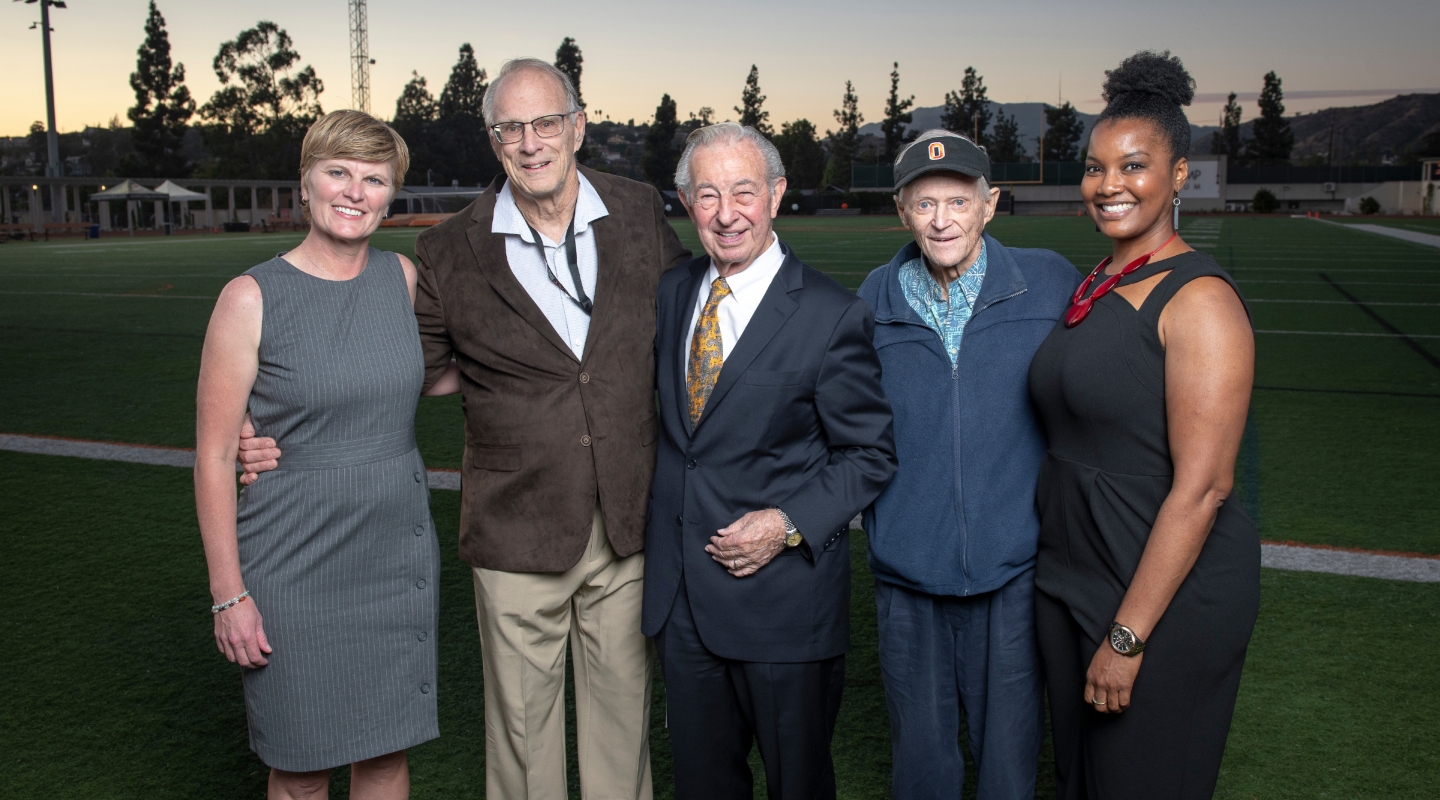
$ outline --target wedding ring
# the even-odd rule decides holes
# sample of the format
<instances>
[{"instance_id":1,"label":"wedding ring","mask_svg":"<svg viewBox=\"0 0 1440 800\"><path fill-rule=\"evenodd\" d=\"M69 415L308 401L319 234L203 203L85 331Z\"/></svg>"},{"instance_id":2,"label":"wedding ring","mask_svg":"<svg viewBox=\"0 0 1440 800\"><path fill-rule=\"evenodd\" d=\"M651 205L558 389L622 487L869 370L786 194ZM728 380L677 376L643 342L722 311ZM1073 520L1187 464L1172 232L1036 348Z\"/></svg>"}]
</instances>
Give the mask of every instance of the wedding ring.
<instances>
[{"instance_id":1,"label":"wedding ring","mask_svg":"<svg viewBox=\"0 0 1440 800\"><path fill-rule=\"evenodd\" d=\"M1106 700L1101 699L1097 699L1092 701L1093 704L1101 706L1106 705Z\"/></svg>"}]
</instances>

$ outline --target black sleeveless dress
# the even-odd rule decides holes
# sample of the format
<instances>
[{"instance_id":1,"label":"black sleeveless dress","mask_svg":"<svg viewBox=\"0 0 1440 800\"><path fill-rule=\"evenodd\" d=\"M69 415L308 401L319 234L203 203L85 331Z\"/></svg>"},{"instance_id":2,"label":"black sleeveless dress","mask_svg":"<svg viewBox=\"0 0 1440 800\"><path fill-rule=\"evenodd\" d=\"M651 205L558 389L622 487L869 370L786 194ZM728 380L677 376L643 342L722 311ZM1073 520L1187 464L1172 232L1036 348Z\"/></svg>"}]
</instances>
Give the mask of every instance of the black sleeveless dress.
<instances>
[{"instance_id":1,"label":"black sleeveless dress","mask_svg":"<svg viewBox=\"0 0 1440 800\"><path fill-rule=\"evenodd\" d=\"M1115 291L1100 298L1085 321L1071 329L1060 322L1035 354L1029 374L1030 392L1050 442L1036 490L1041 526L1036 574L1036 621L1051 707L1060 798L1208 798L1213 795L1240 681L1246 648L1258 613L1260 553L1257 529L1234 497L1225 502L1195 564L1149 638L1127 712L1103 716L1088 706L1084 697L1085 674L1126 593L1173 478L1165 403L1165 353L1158 336L1158 320L1164 307L1187 282L1206 275L1221 278L1235 288L1233 280L1205 253L1190 252L1147 265L1121 281L1125 286L1168 272L1138 310Z\"/></svg>"}]
</instances>

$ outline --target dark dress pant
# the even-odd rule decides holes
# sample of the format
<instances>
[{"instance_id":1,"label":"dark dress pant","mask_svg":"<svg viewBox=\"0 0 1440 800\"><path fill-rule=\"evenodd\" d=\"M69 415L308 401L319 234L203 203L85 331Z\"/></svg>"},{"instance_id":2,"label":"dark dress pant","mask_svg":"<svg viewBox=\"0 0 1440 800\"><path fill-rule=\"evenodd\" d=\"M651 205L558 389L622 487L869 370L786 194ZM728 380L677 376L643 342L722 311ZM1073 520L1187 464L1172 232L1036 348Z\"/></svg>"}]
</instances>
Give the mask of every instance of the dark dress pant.
<instances>
[{"instance_id":1,"label":"dark dress pant","mask_svg":"<svg viewBox=\"0 0 1440 800\"><path fill-rule=\"evenodd\" d=\"M1149 638L1131 695L1131 706L1121 714L1099 714L1084 702L1085 675L1101 641L1080 628L1065 605L1043 592L1036 592L1036 618L1049 695L1059 800L1135 800L1139 798L1169 798L1173 800L1207 800L1213 796L1240 682L1244 656L1254 618L1246 592L1238 592L1235 613L1218 615L1211 609L1191 607L1179 593Z\"/></svg>"},{"instance_id":2,"label":"dark dress pant","mask_svg":"<svg viewBox=\"0 0 1440 800\"><path fill-rule=\"evenodd\" d=\"M764 764L769 800L832 800L837 792L830 748L842 695L844 675L844 655L809 663L758 663L721 658L706 648L694 623L683 577L669 617L654 639L666 686L667 714L677 800L751 800L754 780L747 759L754 742Z\"/></svg>"},{"instance_id":3,"label":"dark dress pant","mask_svg":"<svg viewBox=\"0 0 1440 800\"><path fill-rule=\"evenodd\" d=\"M962 709L965 716L970 750L977 767L977 797L981 800L1029 799L1034 796L1038 757L1043 737L1044 685L1034 626L1034 569L1021 573L996 590L971 597L937 596L878 581L876 590L879 630L879 655L891 725L893 760L892 790L895 800L924 800L960 797L965 768L959 740Z\"/></svg>"}]
</instances>

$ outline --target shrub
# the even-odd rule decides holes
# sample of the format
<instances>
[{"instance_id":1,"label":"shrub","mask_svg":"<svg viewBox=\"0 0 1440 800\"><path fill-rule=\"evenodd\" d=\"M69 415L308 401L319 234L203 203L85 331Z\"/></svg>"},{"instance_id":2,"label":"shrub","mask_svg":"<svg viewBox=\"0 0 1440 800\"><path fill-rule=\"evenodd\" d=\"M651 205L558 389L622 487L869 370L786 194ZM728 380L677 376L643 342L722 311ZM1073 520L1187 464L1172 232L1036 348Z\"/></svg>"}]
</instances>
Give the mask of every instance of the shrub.
<instances>
[{"instance_id":1,"label":"shrub","mask_svg":"<svg viewBox=\"0 0 1440 800\"><path fill-rule=\"evenodd\" d=\"M1267 189L1262 188L1257 191L1252 200L1252 210L1259 213L1271 213L1275 211L1279 208L1279 202L1274 193Z\"/></svg>"},{"instance_id":2,"label":"shrub","mask_svg":"<svg viewBox=\"0 0 1440 800\"><path fill-rule=\"evenodd\" d=\"M1365 196L1359 202L1359 209L1361 214L1368 215L1378 214L1381 210L1381 206L1378 200L1370 196Z\"/></svg>"}]
</instances>

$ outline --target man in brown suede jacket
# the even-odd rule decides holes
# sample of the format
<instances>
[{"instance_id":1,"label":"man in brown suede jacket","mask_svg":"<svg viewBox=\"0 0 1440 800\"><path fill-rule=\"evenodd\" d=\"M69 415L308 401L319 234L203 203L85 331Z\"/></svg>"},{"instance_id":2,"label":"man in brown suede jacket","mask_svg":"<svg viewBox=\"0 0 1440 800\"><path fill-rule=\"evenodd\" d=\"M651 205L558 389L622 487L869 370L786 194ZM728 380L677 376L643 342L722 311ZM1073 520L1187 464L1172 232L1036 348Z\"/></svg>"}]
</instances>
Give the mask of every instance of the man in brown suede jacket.
<instances>
[{"instance_id":1,"label":"man in brown suede jacket","mask_svg":"<svg viewBox=\"0 0 1440 800\"><path fill-rule=\"evenodd\" d=\"M664 217L664 201L653 187L576 166L586 120L569 77L542 60L518 59L503 66L483 99L490 142L506 172L468 208L421 234L416 243L418 282L415 303L429 389L456 362L466 419L459 551L473 569L485 685L487 797L508 798L566 798L564 680L566 639L573 647L580 780L585 797L648 799L652 796L648 741L651 667L640 625L644 534L657 435L654 377L655 298L660 274L691 257ZM266 440L249 440L241 452L248 472L272 468L274 454Z\"/></svg>"}]
</instances>

